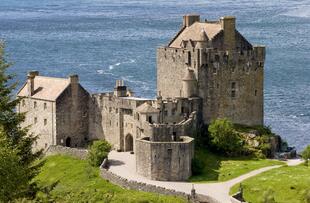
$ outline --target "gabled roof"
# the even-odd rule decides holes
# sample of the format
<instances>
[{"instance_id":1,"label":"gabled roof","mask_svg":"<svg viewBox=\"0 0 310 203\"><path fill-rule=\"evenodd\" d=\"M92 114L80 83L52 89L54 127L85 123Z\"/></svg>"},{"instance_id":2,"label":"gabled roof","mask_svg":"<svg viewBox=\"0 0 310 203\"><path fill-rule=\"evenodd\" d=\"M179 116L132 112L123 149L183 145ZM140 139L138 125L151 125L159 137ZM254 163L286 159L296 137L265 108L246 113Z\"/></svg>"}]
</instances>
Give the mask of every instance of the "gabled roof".
<instances>
[{"instance_id":1,"label":"gabled roof","mask_svg":"<svg viewBox=\"0 0 310 203\"><path fill-rule=\"evenodd\" d=\"M178 34L169 45L169 47L177 48L181 48L181 45L182 41L186 41L190 40L195 41L200 41L202 29L204 31L208 39L211 40L219 33L222 31L222 27L220 23L218 22L195 22L195 23L188 27L182 28L181 32L179 33Z\"/></svg>"},{"instance_id":2,"label":"gabled roof","mask_svg":"<svg viewBox=\"0 0 310 203\"><path fill-rule=\"evenodd\" d=\"M64 90L68 87L70 83L69 79L63 78L46 77L42 76L35 76L34 81L34 93L31 97L35 99L39 99L52 101L56 101L56 100ZM27 97L28 95L28 86L27 81L20 90L17 95L18 96L23 97Z\"/></svg>"},{"instance_id":3,"label":"gabled roof","mask_svg":"<svg viewBox=\"0 0 310 203\"><path fill-rule=\"evenodd\" d=\"M137 108L136 111L140 113L158 113L159 111L159 110L152 106L147 102L144 103Z\"/></svg>"}]
</instances>

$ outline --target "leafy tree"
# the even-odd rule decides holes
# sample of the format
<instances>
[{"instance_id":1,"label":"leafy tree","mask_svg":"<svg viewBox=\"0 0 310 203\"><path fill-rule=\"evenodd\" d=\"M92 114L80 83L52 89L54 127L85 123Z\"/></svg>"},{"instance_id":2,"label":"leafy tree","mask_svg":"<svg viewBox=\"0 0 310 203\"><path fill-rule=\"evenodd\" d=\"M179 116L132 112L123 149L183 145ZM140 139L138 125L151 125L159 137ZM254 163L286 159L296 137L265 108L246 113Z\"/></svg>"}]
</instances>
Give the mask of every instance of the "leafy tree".
<instances>
[{"instance_id":1,"label":"leafy tree","mask_svg":"<svg viewBox=\"0 0 310 203\"><path fill-rule=\"evenodd\" d=\"M111 146L107 141L103 140L97 140L99 141L94 141L92 145L90 146L88 156L88 160L90 164L90 165L95 166L100 166L104 159L108 157L108 154L111 150Z\"/></svg>"},{"instance_id":2,"label":"leafy tree","mask_svg":"<svg viewBox=\"0 0 310 203\"><path fill-rule=\"evenodd\" d=\"M28 135L28 130L20 125L24 120L24 114L16 113L15 108L21 100L19 98L15 99L12 94L17 84L12 82L13 76L12 74L7 74L7 70L11 64L7 63L5 59L4 48L4 44L0 42L0 117L1 141L1 154L1 163L7 163L11 158L11 162L6 165L1 164L0 176L1 184L1 193L5 195L5 200L0 200L0 201L12 200L18 197L33 196L35 185L36 184L31 182L38 172L43 162L35 164L35 162L41 155L43 151L32 152L32 146L37 138L35 135ZM7 171L10 171L15 177L19 177L21 179L11 178L7 178ZM2 187L3 185L7 185L7 187Z\"/></svg>"},{"instance_id":3,"label":"leafy tree","mask_svg":"<svg viewBox=\"0 0 310 203\"><path fill-rule=\"evenodd\" d=\"M232 122L227 119L218 119L210 123L208 130L211 141L211 144L215 146L218 150L228 155L235 155L240 153L243 149L243 142L238 132L235 131Z\"/></svg>"},{"instance_id":4,"label":"leafy tree","mask_svg":"<svg viewBox=\"0 0 310 203\"><path fill-rule=\"evenodd\" d=\"M305 165L308 166L308 164L310 157L310 145L308 145L304 150L302 153L302 157L305 161Z\"/></svg>"}]
</instances>

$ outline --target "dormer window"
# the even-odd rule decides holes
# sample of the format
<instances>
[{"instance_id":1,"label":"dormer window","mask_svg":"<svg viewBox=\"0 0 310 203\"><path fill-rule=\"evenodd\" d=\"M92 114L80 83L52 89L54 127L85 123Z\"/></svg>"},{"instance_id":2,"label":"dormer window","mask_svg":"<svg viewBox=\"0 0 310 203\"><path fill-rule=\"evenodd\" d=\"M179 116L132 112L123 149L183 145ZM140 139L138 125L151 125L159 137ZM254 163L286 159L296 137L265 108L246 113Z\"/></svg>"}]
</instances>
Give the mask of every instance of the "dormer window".
<instances>
[{"instance_id":1,"label":"dormer window","mask_svg":"<svg viewBox=\"0 0 310 203\"><path fill-rule=\"evenodd\" d=\"M23 108L25 105L25 100L23 98L22 103Z\"/></svg>"},{"instance_id":2,"label":"dormer window","mask_svg":"<svg viewBox=\"0 0 310 203\"><path fill-rule=\"evenodd\" d=\"M38 102L34 101L34 108L37 108L37 103Z\"/></svg>"},{"instance_id":3,"label":"dormer window","mask_svg":"<svg viewBox=\"0 0 310 203\"><path fill-rule=\"evenodd\" d=\"M47 108L47 103L44 103L44 110L48 109Z\"/></svg>"}]
</instances>

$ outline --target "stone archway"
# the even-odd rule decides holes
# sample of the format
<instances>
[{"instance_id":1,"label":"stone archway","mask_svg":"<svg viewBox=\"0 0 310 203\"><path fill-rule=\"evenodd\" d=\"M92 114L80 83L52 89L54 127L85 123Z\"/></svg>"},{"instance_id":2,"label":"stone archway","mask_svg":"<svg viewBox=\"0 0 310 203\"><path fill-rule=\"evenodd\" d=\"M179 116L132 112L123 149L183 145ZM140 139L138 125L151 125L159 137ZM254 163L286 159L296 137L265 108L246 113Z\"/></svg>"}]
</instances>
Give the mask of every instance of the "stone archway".
<instances>
[{"instance_id":1,"label":"stone archway","mask_svg":"<svg viewBox=\"0 0 310 203\"><path fill-rule=\"evenodd\" d=\"M127 134L125 138L125 151L133 151L133 136L131 134Z\"/></svg>"},{"instance_id":2,"label":"stone archway","mask_svg":"<svg viewBox=\"0 0 310 203\"><path fill-rule=\"evenodd\" d=\"M67 137L66 140L66 147L71 147L71 137Z\"/></svg>"}]
</instances>

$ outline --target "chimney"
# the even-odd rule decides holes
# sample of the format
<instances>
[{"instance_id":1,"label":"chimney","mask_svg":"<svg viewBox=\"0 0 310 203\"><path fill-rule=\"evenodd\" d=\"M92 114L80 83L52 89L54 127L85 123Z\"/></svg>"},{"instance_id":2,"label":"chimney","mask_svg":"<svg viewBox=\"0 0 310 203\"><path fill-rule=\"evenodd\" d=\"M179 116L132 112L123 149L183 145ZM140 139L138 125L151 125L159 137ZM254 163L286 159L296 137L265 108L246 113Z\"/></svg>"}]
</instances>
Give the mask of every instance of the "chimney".
<instances>
[{"instance_id":1,"label":"chimney","mask_svg":"<svg viewBox=\"0 0 310 203\"><path fill-rule=\"evenodd\" d=\"M222 29L223 29L224 33L224 48L230 50L231 50L235 49L236 45L235 28L236 21L236 17L232 16L224 16L226 17L221 17L220 21Z\"/></svg>"},{"instance_id":2,"label":"chimney","mask_svg":"<svg viewBox=\"0 0 310 203\"><path fill-rule=\"evenodd\" d=\"M183 16L183 27L188 27L195 23L196 22L200 22L200 15L194 14L191 14Z\"/></svg>"},{"instance_id":3,"label":"chimney","mask_svg":"<svg viewBox=\"0 0 310 203\"><path fill-rule=\"evenodd\" d=\"M78 84L79 83L79 79L78 75L74 74L75 75L71 75L70 74L69 79L70 84Z\"/></svg>"},{"instance_id":4,"label":"chimney","mask_svg":"<svg viewBox=\"0 0 310 203\"><path fill-rule=\"evenodd\" d=\"M34 93L34 81L35 77L39 75L39 72L37 71L30 71L29 73L28 71L27 79L28 95L28 96L32 96Z\"/></svg>"},{"instance_id":5,"label":"chimney","mask_svg":"<svg viewBox=\"0 0 310 203\"><path fill-rule=\"evenodd\" d=\"M78 89L79 79L78 75L74 74L75 75L70 75L69 77L69 81L71 88L71 95L73 98L77 98L78 96ZM73 105L76 105L76 101L77 103L76 99L73 99Z\"/></svg>"}]
</instances>

